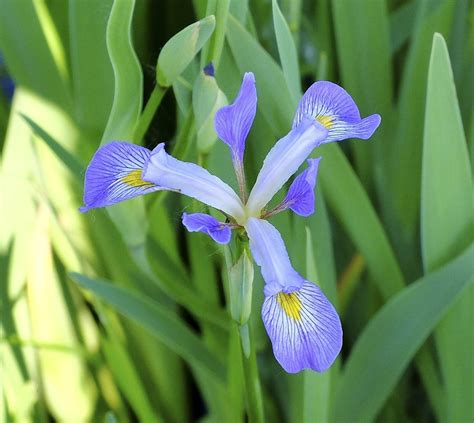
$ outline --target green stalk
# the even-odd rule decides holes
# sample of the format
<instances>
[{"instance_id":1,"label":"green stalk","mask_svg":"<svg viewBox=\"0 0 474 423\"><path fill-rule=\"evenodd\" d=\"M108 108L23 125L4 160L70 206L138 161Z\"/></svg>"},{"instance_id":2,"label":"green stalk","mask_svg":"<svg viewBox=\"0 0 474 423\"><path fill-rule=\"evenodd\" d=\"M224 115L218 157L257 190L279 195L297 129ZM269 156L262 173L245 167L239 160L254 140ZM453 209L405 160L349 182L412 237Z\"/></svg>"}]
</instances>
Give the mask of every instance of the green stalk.
<instances>
[{"instance_id":1,"label":"green stalk","mask_svg":"<svg viewBox=\"0 0 474 423\"><path fill-rule=\"evenodd\" d=\"M154 116L168 88L162 87L158 84L156 84L148 101L139 119L134 131L133 138L133 143L140 143L145 135Z\"/></svg>"},{"instance_id":2,"label":"green stalk","mask_svg":"<svg viewBox=\"0 0 474 423\"><path fill-rule=\"evenodd\" d=\"M252 297L251 292L253 280L253 269L252 262L248 253L248 244L241 240L236 235L233 247L225 246L223 250L228 278L228 287L227 291L229 312L236 324L235 327L239 335L242 358L243 371L245 384L245 396L247 412L250 423L257 423L264 422L264 413L261 387L256 358L255 344L251 335L249 316L251 311L250 306ZM250 260L249 264L251 268L246 264Z\"/></svg>"},{"instance_id":3,"label":"green stalk","mask_svg":"<svg viewBox=\"0 0 474 423\"><path fill-rule=\"evenodd\" d=\"M252 341L249 323L247 323L241 326L237 325L239 330L241 346L242 358L244 372L245 388L245 395L249 421L251 423L264 423L264 414L261 388L256 357L255 345Z\"/></svg>"}]
</instances>

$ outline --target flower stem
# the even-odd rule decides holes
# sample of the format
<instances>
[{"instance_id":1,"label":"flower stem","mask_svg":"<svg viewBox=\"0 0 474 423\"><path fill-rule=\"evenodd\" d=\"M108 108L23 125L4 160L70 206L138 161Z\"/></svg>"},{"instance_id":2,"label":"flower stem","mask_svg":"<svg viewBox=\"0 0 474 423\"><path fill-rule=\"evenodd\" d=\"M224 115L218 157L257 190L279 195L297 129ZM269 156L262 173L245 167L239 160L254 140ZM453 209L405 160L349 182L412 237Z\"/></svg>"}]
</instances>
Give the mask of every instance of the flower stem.
<instances>
[{"instance_id":1,"label":"flower stem","mask_svg":"<svg viewBox=\"0 0 474 423\"><path fill-rule=\"evenodd\" d=\"M136 143L140 143L145 135L154 116L166 92L167 88L162 87L158 84L156 84L148 101L143 111L135 128L133 136L133 141Z\"/></svg>"},{"instance_id":2,"label":"flower stem","mask_svg":"<svg viewBox=\"0 0 474 423\"><path fill-rule=\"evenodd\" d=\"M249 421L251 423L264 423L264 414L261 387L256 358L255 346L252 340L249 326L249 322L241 326L236 325L239 328L245 384L245 395Z\"/></svg>"}]
</instances>

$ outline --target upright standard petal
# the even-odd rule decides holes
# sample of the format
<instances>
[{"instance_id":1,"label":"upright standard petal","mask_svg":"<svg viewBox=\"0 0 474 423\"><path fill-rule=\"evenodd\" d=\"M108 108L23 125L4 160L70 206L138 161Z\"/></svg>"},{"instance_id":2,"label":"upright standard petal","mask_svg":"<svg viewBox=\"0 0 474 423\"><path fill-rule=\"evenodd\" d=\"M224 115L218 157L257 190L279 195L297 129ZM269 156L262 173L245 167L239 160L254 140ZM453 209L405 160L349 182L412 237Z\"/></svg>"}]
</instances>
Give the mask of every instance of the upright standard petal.
<instances>
[{"instance_id":1,"label":"upright standard petal","mask_svg":"<svg viewBox=\"0 0 474 423\"><path fill-rule=\"evenodd\" d=\"M178 160L167 154L164 149L164 143L157 146L153 151L150 158L144 167L143 176L144 180L161 186L165 188L178 191L185 195L192 197L233 217L240 223L244 216L244 211L242 202L232 188L217 177L211 174L205 169L198 165Z\"/></svg>"},{"instance_id":2,"label":"upright standard petal","mask_svg":"<svg viewBox=\"0 0 474 423\"><path fill-rule=\"evenodd\" d=\"M107 206L141 195L159 190L163 188L153 183L144 181L142 177L142 173L144 165L151 155L151 151L143 147L125 142L114 141L98 149L87 168L85 173L84 194L84 205L79 209L82 213L94 208Z\"/></svg>"},{"instance_id":3,"label":"upright standard petal","mask_svg":"<svg viewBox=\"0 0 474 423\"><path fill-rule=\"evenodd\" d=\"M270 151L265 159L261 170L249 197L246 208L247 208L249 215L259 217L262 209L291 176L295 173L314 148L323 142L329 132L325 127L313 119L303 117L299 125L293 128L284 138L280 139Z\"/></svg>"},{"instance_id":4,"label":"upright standard petal","mask_svg":"<svg viewBox=\"0 0 474 423\"><path fill-rule=\"evenodd\" d=\"M266 297L262 309L262 318L268 334L271 340L274 356L287 373L295 373L305 369L310 369L321 372L330 367L341 350L342 344L342 329L339 317L333 306L316 285L305 280L301 288L290 293L281 292Z\"/></svg>"},{"instance_id":5,"label":"upright standard petal","mask_svg":"<svg viewBox=\"0 0 474 423\"><path fill-rule=\"evenodd\" d=\"M249 237L250 243L250 247L254 260L261 268L261 272L265 282L265 295L269 296L281 292L289 293L300 288L305 280L295 271L291 264L287 251L282 238L277 229L272 225L268 221L250 217L246 223L245 228Z\"/></svg>"},{"instance_id":6,"label":"upright standard petal","mask_svg":"<svg viewBox=\"0 0 474 423\"><path fill-rule=\"evenodd\" d=\"M308 159L308 168L304 170L301 174L297 176L291 185L285 198L282 203L281 209L289 208L298 215L307 217L314 213L315 207L315 198L314 189L315 187L319 164L321 157L313 159Z\"/></svg>"},{"instance_id":7,"label":"upright standard petal","mask_svg":"<svg viewBox=\"0 0 474 423\"><path fill-rule=\"evenodd\" d=\"M357 106L350 95L341 87L329 81L318 81L311 85L301 99L294 118L293 127L298 126L305 116L310 116L317 120L329 130L328 136L323 143L328 143L334 141L339 141L350 138L355 138L366 139L370 138L379 125L381 120L380 115L375 114L363 119L362 120Z\"/></svg>"},{"instance_id":8,"label":"upright standard petal","mask_svg":"<svg viewBox=\"0 0 474 423\"><path fill-rule=\"evenodd\" d=\"M217 111L214 122L216 131L220 139L224 141L230 148L234 164L243 162L245 146L245 142L256 114L257 97L255 83L254 73L248 72L244 76L239 93L233 104L223 107Z\"/></svg>"},{"instance_id":9,"label":"upright standard petal","mask_svg":"<svg viewBox=\"0 0 474 423\"><path fill-rule=\"evenodd\" d=\"M202 232L208 235L216 242L220 244L227 244L231 238L231 228L227 224L220 222L216 219L208 214L200 213L188 214L183 212L182 219L183 225L191 232Z\"/></svg>"}]
</instances>

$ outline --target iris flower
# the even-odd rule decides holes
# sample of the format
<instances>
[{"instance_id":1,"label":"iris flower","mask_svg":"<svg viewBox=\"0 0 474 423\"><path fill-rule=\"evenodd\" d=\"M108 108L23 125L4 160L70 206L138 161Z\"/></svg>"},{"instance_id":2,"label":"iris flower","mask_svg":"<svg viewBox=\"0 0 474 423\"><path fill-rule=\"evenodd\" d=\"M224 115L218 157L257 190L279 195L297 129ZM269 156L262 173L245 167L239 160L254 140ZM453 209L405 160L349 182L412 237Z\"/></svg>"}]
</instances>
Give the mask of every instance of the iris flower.
<instances>
[{"instance_id":1,"label":"iris flower","mask_svg":"<svg viewBox=\"0 0 474 423\"><path fill-rule=\"evenodd\" d=\"M247 196L243 161L246 140L256 114L257 98L254 74L246 73L234 103L217 111L215 118L215 129L219 137L229 147L239 187L239 194L219 178L197 164L177 160L166 152L164 142L158 145L152 150L130 143L114 141L100 148L95 154L86 170L83 212L93 208L108 206L130 198L160 190L172 190L188 196L222 212L226 221L220 221L210 215L202 213L183 214L182 222L190 232L204 232L220 245L230 242L232 230L242 227L246 231L254 260L260 267L265 282L262 318L273 347L274 355L286 372L293 373L309 368L320 372L325 370L334 362L342 347L342 331L340 319L335 309L317 285L307 280L292 267L284 242L279 232L267 219L277 213L290 210L301 216L310 216L315 210L314 192L320 159L307 159L307 167L295 178L282 202L271 209L267 206L274 196L297 171L315 148L323 144L350 138L369 139L379 124L380 116L375 114L361 120L358 108L348 93L336 84L325 81L316 82L306 91L298 106L290 132L276 143L266 157L253 187Z\"/></svg>"}]
</instances>

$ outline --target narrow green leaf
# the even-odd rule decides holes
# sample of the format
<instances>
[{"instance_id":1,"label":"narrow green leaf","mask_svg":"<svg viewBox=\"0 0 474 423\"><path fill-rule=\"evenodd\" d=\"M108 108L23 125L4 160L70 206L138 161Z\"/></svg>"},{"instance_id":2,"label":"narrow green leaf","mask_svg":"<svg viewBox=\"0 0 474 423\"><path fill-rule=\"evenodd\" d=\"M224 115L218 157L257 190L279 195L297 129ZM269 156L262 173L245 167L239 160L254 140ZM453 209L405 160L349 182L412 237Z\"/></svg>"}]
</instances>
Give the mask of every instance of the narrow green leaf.
<instances>
[{"instance_id":1,"label":"narrow green leaf","mask_svg":"<svg viewBox=\"0 0 474 423\"><path fill-rule=\"evenodd\" d=\"M114 98L107 124L102 140L102 144L115 139L128 140L132 138L134 127L140 115L142 104L143 78L139 61L133 47L131 29L135 0L114 0L107 27L106 37L108 54L113 67L114 81Z\"/></svg>"},{"instance_id":2,"label":"narrow green leaf","mask_svg":"<svg viewBox=\"0 0 474 423\"><path fill-rule=\"evenodd\" d=\"M395 131L395 138L391 145L391 149L386 161L389 171L389 190L394 211L393 234L396 244L413 257L416 246L419 217L421 174L421 159L423 130L422 117L424 113L426 81L430 47L434 31L448 34L451 26L453 11L456 3L451 0L440 0L433 2L426 0L420 0L418 4L414 29L408 54L402 76L398 105L399 113L399 119ZM400 171L400 163L403 163L403 171Z\"/></svg>"},{"instance_id":3,"label":"narrow green leaf","mask_svg":"<svg viewBox=\"0 0 474 423\"><path fill-rule=\"evenodd\" d=\"M287 23L278 5L277 0L273 0L272 4L273 16L273 23L277 42L280 61L287 85L294 99L298 100L301 94L301 90L300 73L298 63L298 56L296 46Z\"/></svg>"},{"instance_id":4,"label":"narrow green leaf","mask_svg":"<svg viewBox=\"0 0 474 423\"><path fill-rule=\"evenodd\" d=\"M79 163L76 157L69 152L60 144L46 131L39 125L33 120L21 112L20 115L27 123L35 134L42 139L51 150L64 165L71 173L76 181L79 182L81 179L84 169L83 165Z\"/></svg>"},{"instance_id":5,"label":"narrow green leaf","mask_svg":"<svg viewBox=\"0 0 474 423\"><path fill-rule=\"evenodd\" d=\"M230 4L231 0L220 0L213 3L208 0L207 5L208 9L205 15L215 15L215 22L216 20L215 30L212 35L209 43L204 45L201 57L201 68L202 68L211 61L214 65L216 69L218 69L224 44L226 30ZM208 8L212 8L211 12Z\"/></svg>"},{"instance_id":6,"label":"narrow green leaf","mask_svg":"<svg viewBox=\"0 0 474 423\"><path fill-rule=\"evenodd\" d=\"M474 246L471 246L460 256L439 270L420 279L406 288L390 300L367 325L354 347L338 384L339 388L333 405L330 421L373 421L414 355L443 316L469 285L473 284L472 264L474 260Z\"/></svg>"},{"instance_id":7,"label":"narrow green leaf","mask_svg":"<svg viewBox=\"0 0 474 423\"><path fill-rule=\"evenodd\" d=\"M227 37L233 55L241 73L248 71L253 71L256 76L257 89L259 94L259 109L268 119L276 134L282 134L288 132L292 117L296 109L297 99L293 98L286 83L284 76L280 68L271 57L233 16L229 16L228 22Z\"/></svg>"},{"instance_id":8,"label":"narrow green leaf","mask_svg":"<svg viewBox=\"0 0 474 423\"><path fill-rule=\"evenodd\" d=\"M440 34L435 34L429 66L425 118L423 153L421 212L422 253L424 268L427 273L433 271L454 257L474 240L474 206L472 194L473 189L468 152L446 43ZM440 325L437 334L437 340L442 371L446 389L446 413L445 417L447 421L472 421L474 417L474 409L469 400L474 394L474 374L472 322L472 311L474 303L474 290L470 289L453 307ZM448 174L441 169L450 169Z\"/></svg>"},{"instance_id":9,"label":"narrow green leaf","mask_svg":"<svg viewBox=\"0 0 474 423\"><path fill-rule=\"evenodd\" d=\"M97 397L98 391L84 358L75 353L80 345L74 325L75 314L69 303L54 265L52 248L49 237L47 208L42 204L37 216L37 223L32 240L31 259L28 271L27 287L29 316L31 320L31 337L36 343L56 344L70 349L68 350L39 349L37 353L38 366L43 376L42 380L45 399L52 415L59 421L87 421L92 418Z\"/></svg>"},{"instance_id":10,"label":"narrow green leaf","mask_svg":"<svg viewBox=\"0 0 474 423\"><path fill-rule=\"evenodd\" d=\"M446 43L440 34L435 34L429 68L426 103L423 151L421 221L422 249L423 260L426 271L435 269L462 251L473 239L474 222L473 217L474 204L472 195L473 187L467 147ZM443 172L443 169L449 169L449 173Z\"/></svg>"},{"instance_id":11,"label":"narrow green leaf","mask_svg":"<svg viewBox=\"0 0 474 423\"><path fill-rule=\"evenodd\" d=\"M164 87L168 87L172 85L176 79L185 69L197 54L214 31L215 23L215 17L211 15L185 28L171 38L162 49L158 58L157 67L157 82Z\"/></svg>"},{"instance_id":12,"label":"narrow green leaf","mask_svg":"<svg viewBox=\"0 0 474 423\"><path fill-rule=\"evenodd\" d=\"M100 2L100 7L94 7L91 14L91 3L87 1L75 0L68 2L69 6L68 28L70 44L72 87L73 91L75 117L82 128L98 133L102 131L106 124L112 106L114 83L114 77L112 67L107 53L106 36L108 18L112 7L113 0L104 0Z\"/></svg>"},{"instance_id":13,"label":"narrow green leaf","mask_svg":"<svg viewBox=\"0 0 474 423\"><path fill-rule=\"evenodd\" d=\"M163 422L155 413L144 388L144 384L140 381L140 377L135 368L134 364L127 351L116 339L109 338L104 336L101 344L108 363L121 390L128 400L141 421L152 421Z\"/></svg>"},{"instance_id":14,"label":"narrow green leaf","mask_svg":"<svg viewBox=\"0 0 474 423\"><path fill-rule=\"evenodd\" d=\"M183 358L192 366L206 373L209 378L218 383L225 383L225 370L221 359L205 346L197 336L184 324L166 310L158 306L150 300L132 292L115 286L109 282L92 279L80 274L74 273L70 277L83 287L89 290L113 307L120 313L136 322L164 344Z\"/></svg>"},{"instance_id":15,"label":"narrow green leaf","mask_svg":"<svg viewBox=\"0 0 474 423\"><path fill-rule=\"evenodd\" d=\"M330 393L332 377L335 373L336 368L335 366L321 374L306 369L303 373L303 390L302 417L303 421L308 422L312 421L319 422L327 422L329 417ZM316 266L315 255L311 230L306 226L306 275L309 280L317 282L318 281L323 292L330 291L334 293L335 289L335 280L321 280Z\"/></svg>"},{"instance_id":16,"label":"narrow green leaf","mask_svg":"<svg viewBox=\"0 0 474 423\"><path fill-rule=\"evenodd\" d=\"M388 15L385 0L374 0L346 1L332 0L332 9L334 18L336 39L338 56L344 87L354 99L363 115L378 112L382 117L382 125L372 139L369 145L362 143L352 143L351 148L355 150L356 168L364 184L370 187L373 183L373 161L375 157L382 161L386 155L384 146L391 144L382 142L381 134L391 115L393 77L390 50L390 37ZM387 191L381 188L382 194ZM384 180L378 183L383 184Z\"/></svg>"},{"instance_id":17,"label":"narrow green leaf","mask_svg":"<svg viewBox=\"0 0 474 423\"><path fill-rule=\"evenodd\" d=\"M391 14L390 20L391 44L391 50L392 54L398 51L402 46L402 45L408 41L414 28L416 15L416 10L418 5L416 0L411 1L403 4Z\"/></svg>"}]
</instances>

